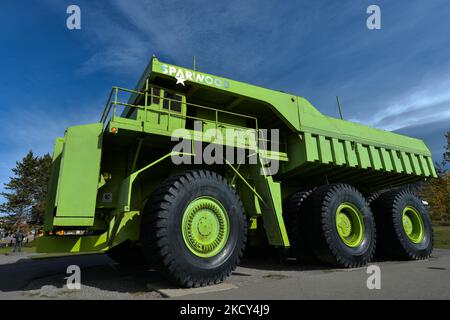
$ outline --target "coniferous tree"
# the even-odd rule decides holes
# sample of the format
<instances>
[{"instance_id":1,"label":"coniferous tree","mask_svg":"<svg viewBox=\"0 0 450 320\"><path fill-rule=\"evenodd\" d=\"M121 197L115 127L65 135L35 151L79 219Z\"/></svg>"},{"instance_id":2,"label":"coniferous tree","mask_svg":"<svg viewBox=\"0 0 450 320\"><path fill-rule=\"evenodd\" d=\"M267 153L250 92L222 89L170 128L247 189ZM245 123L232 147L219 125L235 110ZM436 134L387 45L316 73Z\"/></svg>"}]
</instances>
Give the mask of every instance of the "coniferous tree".
<instances>
[{"instance_id":1,"label":"coniferous tree","mask_svg":"<svg viewBox=\"0 0 450 320\"><path fill-rule=\"evenodd\" d=\"M435 223L446 225L450 225L450 171L446 168L450 163L450 132L446 133L447 144L443 156L442 162L435 165L438 178L428 180L422 187L420 191L423 198L427 200L429 204L431 217Z\"/></svg>"},{"instance_id":2,"label":"coniferous tree","mask_svg":"<svg viewBox=\"0 0 450 320\"><path fill-rule=\"evenodd\" d=\"M45 210L45 203L47 195L47 188L49 177L51 162L51 157L47 154L41 157L35 155L30 150L27 155L20 161L16 161L16 166L12 170L13 174L8 183L5 183L5 191L0 194L5 199L4 203L0 205L0 212L6 213L6 219L12 228L16 227L20 224L26 222L39 225L43 223L43 218Z\"/></svg>"}]
</instances>

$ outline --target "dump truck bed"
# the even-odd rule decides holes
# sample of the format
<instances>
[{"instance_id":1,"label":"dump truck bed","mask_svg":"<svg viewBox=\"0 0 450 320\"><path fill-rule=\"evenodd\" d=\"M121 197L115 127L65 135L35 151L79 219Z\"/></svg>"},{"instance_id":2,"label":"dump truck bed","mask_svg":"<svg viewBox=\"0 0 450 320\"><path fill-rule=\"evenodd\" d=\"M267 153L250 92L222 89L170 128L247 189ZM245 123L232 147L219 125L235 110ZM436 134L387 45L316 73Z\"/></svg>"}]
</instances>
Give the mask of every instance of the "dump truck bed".
<instances>
[{"instance_id":1,"label":"dump truck bed","mask_svg":"<svg viewBox=\"0 0 450 320\"><path fill-rule=\"evenodd\" d=\"M302 99L299 109L300 121L299 139L292 139L288 155L291 161L284 166L284 173L292 176L299 175L306 179L321 171L321 177L323 180L325 173L327 182L344 182L369 185L372 189L376 189L410 183L429 177L436 177L435 171L430 151L422 140L326 116L317 111L306 99Z\"/></svg>"}]
</instances>

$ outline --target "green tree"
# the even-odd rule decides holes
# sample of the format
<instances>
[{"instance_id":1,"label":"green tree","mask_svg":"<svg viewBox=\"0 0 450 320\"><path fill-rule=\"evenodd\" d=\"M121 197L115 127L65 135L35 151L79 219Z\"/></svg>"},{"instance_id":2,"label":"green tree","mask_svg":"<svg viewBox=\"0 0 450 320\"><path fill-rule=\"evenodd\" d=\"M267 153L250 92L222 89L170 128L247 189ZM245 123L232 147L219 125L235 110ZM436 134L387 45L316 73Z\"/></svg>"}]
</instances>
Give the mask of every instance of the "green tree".
<instances>
[{"instance_id":1,"label":"green tree","mask_svg":"<svg viewBox=\"0 0 450 320\"><path fill-rule=\"evenodd\" d=\"M44 223L44 219L46 203L52 160L51 156L48 153L43 156L38 158L38 164L37 169L35 173L35 179L33 187L33 205L31 209L31 222L34 224L41 225Z\"/></svg>"},{"instance_id":2,"label":"green tree","mask_svg":"<svg viewBox=\"0 0 450 320\"><path fill-rule=\"evenodd\" d=\"M0 193L6 201L0 205L0 212L7 213L7 218L12 224L16 226L20 223L25 222L40 225L42 224L45 210L45 204L47 193L47 187L49 178L51 162L51 157L47 154L41 157L35 155L30 150L27 155L20 161L16 161L16 166L12 170L13 174L8 183L5 183L5 192Z\"/></svg>"},{"instance_id":3,"label":"green tree","mask_svg":"<svg viewBox=\"0 0 450 320\"><path fill-rule=\"evenodd\" d=\"M443 160L444 166L449 163L450 163L450 132L448 132L446 133L447 145L443 156Z\"/></svg>"},{"instance_id":4,"label":"green tree","mask_svg":"<svg viewBox=\"0 0 450 320\"><path fill-rule=\"evenodd\" d=\"M450 162L450 132L447 132L445 136L447 140L447 145L446 145L441 164L437 163L435 165L438 178L428 180L422 187L420 191L422 197L429 202L431 218L438 224L446 225L450 225L450 172L447 168L447 166Z\"/></svg>"}]
</instances>

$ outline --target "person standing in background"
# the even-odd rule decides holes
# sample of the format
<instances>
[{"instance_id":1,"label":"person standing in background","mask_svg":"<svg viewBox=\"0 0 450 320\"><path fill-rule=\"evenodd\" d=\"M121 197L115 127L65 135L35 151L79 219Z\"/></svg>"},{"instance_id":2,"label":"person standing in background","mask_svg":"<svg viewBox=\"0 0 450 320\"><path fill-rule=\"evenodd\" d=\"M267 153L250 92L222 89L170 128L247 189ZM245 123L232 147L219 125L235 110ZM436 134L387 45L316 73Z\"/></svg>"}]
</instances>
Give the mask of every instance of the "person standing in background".
<instances>
[{"instance_id":1,"label":"person standing in background","mask_svg":"<svg viewBox=\"0 0 450 320\"><path fill-rule=\"evenodd\" d=\"M18 230L14 235L15 242L13 252L21 252L22 244L24 237L24 236L23 232L19 229Z\"/></svg>"}]
</instances>

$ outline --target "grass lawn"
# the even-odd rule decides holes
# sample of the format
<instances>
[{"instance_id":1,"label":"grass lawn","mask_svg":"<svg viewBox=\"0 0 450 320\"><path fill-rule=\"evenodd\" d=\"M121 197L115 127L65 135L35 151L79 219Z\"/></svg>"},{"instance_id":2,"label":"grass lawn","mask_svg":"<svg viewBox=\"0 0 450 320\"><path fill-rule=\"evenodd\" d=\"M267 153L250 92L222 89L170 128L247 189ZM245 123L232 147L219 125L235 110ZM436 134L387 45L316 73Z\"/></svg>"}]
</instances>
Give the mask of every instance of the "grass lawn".
<instances>
[{"instance_id":1,"label":"grass lawn","mask_svg":"<svg viewBox=\"0 0 450 320\"><path fill-rule=\"evenodd\" d=\"M34 253L36 252L36 248L32 241L31 242L23 246L22 247L22 252L30 253ZM0 248L0 254L12 253L13 247L7 247L5 248Z\"/></svg>"},{"instance_id":2,"label":"grass lawn","mask_svg":"<svg viewBox=\"0 0 450 320\"><path fill-rule=\"evenodd\" d=\"M450 249L450 226L434 226L434 231L435 237L434 242L435 248L437 248Z\"/></svg>"}]
</instances>

